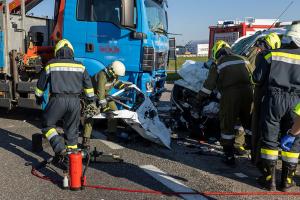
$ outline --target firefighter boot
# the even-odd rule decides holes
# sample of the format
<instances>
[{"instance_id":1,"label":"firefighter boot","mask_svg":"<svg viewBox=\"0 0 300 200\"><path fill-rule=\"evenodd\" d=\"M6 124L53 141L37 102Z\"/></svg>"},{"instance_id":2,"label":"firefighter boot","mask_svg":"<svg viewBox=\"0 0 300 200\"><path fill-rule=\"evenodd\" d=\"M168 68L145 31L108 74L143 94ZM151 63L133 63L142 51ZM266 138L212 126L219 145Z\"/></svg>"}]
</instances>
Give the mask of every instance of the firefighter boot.
<instances>
[{"instance_id":1,"label":"firefighter boot","mask_svg":"<svg viewBox=\"0 0 300 200\"><path fill-rule=\"evenodd\" d=\"M263 173L263 177L262 175L259 179L259 184L263 187L270 191L276 191L276 167L277 161L275 160L269 160L263 159L262 161Z\"/></svg>"},{"instance_id":2,"label":"firefighter boot","mask_svg":"<svg viewBox=\"0 0 300 200\"><path fill-rule=\"evenodd\" d=\"M82 148L85 149L89 149L90 147L90 138L84 137L83 136L82 143Z\"/></svg>"},{"instance_id":3,"label":"firefighter boot","mask_svg":"<svg viewBox=\"0 0 300 200\"><path fill-rule=\"evenodd\" d=\"M297 164L293 163L284 162L283 160L282 165L281 182L281 190L284 192L286 192L294 186L295 186L295 182L294 182L293 178L295 174L297 166Z\"/></svg>"},{"instance_id":4,"label":"firefighter boot","mask_svg":"<svg viewBox=\"0 0 300 200\"><path fill-rule=\"evenodd\" d=\"M55 153L55 155L52 161L52 164L57 167L63 170L64 171L68 171L69 166L69 162L68 155L66 149L65 149L58 153Z\"/></svg>"},{"instance_id":5,"label":"firefighter boot","mask_svg":"<svg viewBox=\"0 0 300 200\"><path fill-rule=\"evenodd\" d=\"M223 163L224 163L229 166L234 167L235 165L234 149L233 146L223 146L224 156Z\"/></svg>"},{"instance_id":6,"label":"firefighter boot","mask_svg":"<svg viewBox=\"0 0 300 200\"><path fill-rule=\"evenodd\" d=\"M243 156L247 154L247 152L243 146L239 146L241 147L236 147L234 148L234 152L236 155Z\"/></svg>"}]
</instances>

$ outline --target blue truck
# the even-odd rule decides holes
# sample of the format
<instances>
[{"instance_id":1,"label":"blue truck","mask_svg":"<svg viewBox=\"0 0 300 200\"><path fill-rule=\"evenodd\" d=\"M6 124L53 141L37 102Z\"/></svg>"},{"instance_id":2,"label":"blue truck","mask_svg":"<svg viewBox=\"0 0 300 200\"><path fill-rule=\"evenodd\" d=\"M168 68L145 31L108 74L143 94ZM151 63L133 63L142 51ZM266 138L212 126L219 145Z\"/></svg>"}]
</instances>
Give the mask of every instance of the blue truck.
<instances>
[{"instance_id":1,"label":"blue truck","mask_svg":"<svg viewBox=\"0 0 300 200\"><path fill-rule=\"evenodd\" d=\"M0 1L0 107L10 108L14 107L37 108L34 97L34 88L40 72L46 64L53 56L53 47L58 40L63 38L67 39L73 44L75 51L75 59L82 62L86 66L90 76L93 76L117 59L126 65L126 75L123 80L132 82L153 99L157 99L163 91L166 78L166 68L168 63L169 41L168 35L167 0L55 0L54 13L53 19L30 16L25 14L43 0L27 0L23 2L19 0L15 0L11 3L4 1Z\"/></svg>"}]
</instances>

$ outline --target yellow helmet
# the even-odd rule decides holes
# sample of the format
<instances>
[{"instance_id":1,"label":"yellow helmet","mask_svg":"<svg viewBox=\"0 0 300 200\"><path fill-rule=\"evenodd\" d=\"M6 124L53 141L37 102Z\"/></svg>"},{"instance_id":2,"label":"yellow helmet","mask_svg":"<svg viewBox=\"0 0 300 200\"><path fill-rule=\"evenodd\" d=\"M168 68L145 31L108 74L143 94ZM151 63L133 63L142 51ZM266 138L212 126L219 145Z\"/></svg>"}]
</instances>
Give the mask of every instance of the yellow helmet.
<instances>
[{"instance_id":1,"label":"yellow helmet","mask_svg":"<svg viewBox=\"0 0 300 200\"><path fill-rule=\"evenodd\" d=\"M270 33L264 37L264 38L266 42L271 48L272 49L276 49L281 47L281 39L279 37L277 33L271 32L273 33Z\"/></svg>"},{"instance_id":2,"label":"yellow helmet","mask_svg":"<svg viewBox=\"0 0 300 200\"><path fill-rule=\"evenodd\" d=\"M74 53L74 49L72 45L68 40L64 39L60 40L56 45L55 48L54 55L56 55L57 51L61 49L61 48L65 46L69 47Z\"/></svg>"},{"instance_id":3,"label":"yellow helmet","mask_svg":"<svg viewBox=\"0 0 300 200\"><path fill-rule=\"evenodd\" d=\"M216 56L220 49L225 47L230 48L230 45L226 42L222 40L218 40L220 41L217 41L214 45L212 49L212 55L214 60L216 60Z\"/></svg>"}]
</instances>

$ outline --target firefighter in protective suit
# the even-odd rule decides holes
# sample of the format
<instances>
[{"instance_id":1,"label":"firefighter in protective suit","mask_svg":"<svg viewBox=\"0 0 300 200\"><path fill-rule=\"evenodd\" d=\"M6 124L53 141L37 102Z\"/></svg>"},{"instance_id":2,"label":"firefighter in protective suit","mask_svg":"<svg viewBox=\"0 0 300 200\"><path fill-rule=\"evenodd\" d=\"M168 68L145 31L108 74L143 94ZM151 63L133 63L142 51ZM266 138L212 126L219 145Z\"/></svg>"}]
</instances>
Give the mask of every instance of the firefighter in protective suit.
<instances>
[{"instance_id":1,"label":"firefighter in protective suit","mask_svg":"<svg viewBox=\"0 0 300 200\"><path fill-rule=\"evenodd\" d=\"M252 133L251 142L251 157L253 164L258 165L256 166L260 165L260 136L261 138L259 122L260 117L261 103L264 95L266 91L266 86L264 85L255 85L254 89L253 106L252 112L251 129ZM281 41L278 35L277 34L272 32L257 41L255 45L251 48L247 57L250 62L254 68L255 70L255 64L258 54L266 50L276 49L281 47Z\"/></svg>"},{"instance_id":2,"label":"firefighter in protective suit","mask_svg":"<svg viewBox=\"0 0 300 200\"><path fill-rule=\"evenodd\" d=\"M275 50L267 51L259 55L256 65L256 68L253 75L253 79L257 84L262 85L267 84L267 91L262 103L261 125L262 141L261 153L262 167L263 172L262 176L259 180L261 185L269 190L276 190L276 168L278 157L278 150L280 131L280 122L283 120L290 122L289 128L291 127L295 116L293 110L300 100L300 81L299 77L300 71L300 22L294 22L284 35L290 43L284 48ZM295 142L289 151L284 150L281 152L282 160L281 190L286 191L294 185L293 179L298 161L299 153L299 142Z\"/></svg>"},{"instance_id":3,"label":"firefighter in protective suit","mask_svg":"<svg viewBox=\"0 0 300 200\"><path fill-rule=\"evenodd\" d=\"M36 101L39 106L43 101L43 95L49 84L49 101L43 113L42 131L44 135L48 140L55 153L56 160L65 170L67 167L67 149L76 149L78 141L78 129L80 121L80 100L79 96L83 90L85 94L92 102L94 97L94 91L91 80L85 67L79 62L74 61L74 50L71 44L68 40L64 39L58 42L55 47L55 58L50 61L41 73L35 91ZM57 133L56 124L60 119L63 119L64 134L64 138Z\"/></svg>"},{"instance_id":4,"label":"firefighter in protective suit","mask_svg":"<svg viewBox=\"0 0 300 200\"><path fill-rule=\"evenodd\" d=\"M117 132L117 120L112 117L112 111L118 110L114 101L107 101L107 97L112 89L114 88L119 90L124 88L128 85L119 80L119 76L125 76L126 69L124 64L119 61L114 61L111 65L98 73L95 77L96 86L95 91L98 98L98 103L101 108L101 112L106 114L108 121L108 127L106 131L109 137ZM88 148L89 146L94 121L91 117L85 120L83 140L82 145L84 148Z\"/></svg>"},{"instance_id":5,"label":"firefighter in protective suit","mask_svg":"<svg viewBox=\"0 0 300 200\"><path fill-rule=\"evenodd\" d=\"M239 121L244 128L244 129L249 130L250 126L250 112L252 100L252 87L250 78L251 76L251 66L248 60L241 56L233 54L228 44L220 39L214 46L212 50L212 55L216 63L211 66L208 77L204 83L203 87L200 91L199 96L201 101L201 97L210 95L215 88L217 88L221 95L220 104L220 115L221 141L225 157L224 164L231 165L235 164L234 152L235 132L235 126Z\"/></svg>"}]
</instances>

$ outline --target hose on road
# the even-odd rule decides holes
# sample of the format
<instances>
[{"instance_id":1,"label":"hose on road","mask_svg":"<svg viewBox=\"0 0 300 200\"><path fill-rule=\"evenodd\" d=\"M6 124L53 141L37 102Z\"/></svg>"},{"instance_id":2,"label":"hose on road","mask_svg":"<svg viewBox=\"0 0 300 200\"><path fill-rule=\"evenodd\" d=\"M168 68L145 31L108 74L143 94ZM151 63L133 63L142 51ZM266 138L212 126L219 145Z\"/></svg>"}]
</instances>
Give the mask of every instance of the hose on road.
<instances>
[{"instance_id":1,"label":"hose on road","mask_svg":"<svg viewBox=\"0 0 300 200\"><path fill-rule=\"evenodd\" d=\"M130 193L139 193L157 195L174 195L178 196L183 195L193 195L214 196L269 196L267 195L274 196L300 196L300 192L272 192L268 191L258 192L196 192L198 191L192 192L168 192L152 190L142 190L125 188L109 187L101 185L91 185L85 184L84 187L94 189L99 189L109 191L116 191ZM49 181L55 184L59 184L61 181L51 179L51 178L44 175L40 174L36 168L32 167L31 174L34 176L43 180Z\"/></svg>"}]
</instances>

